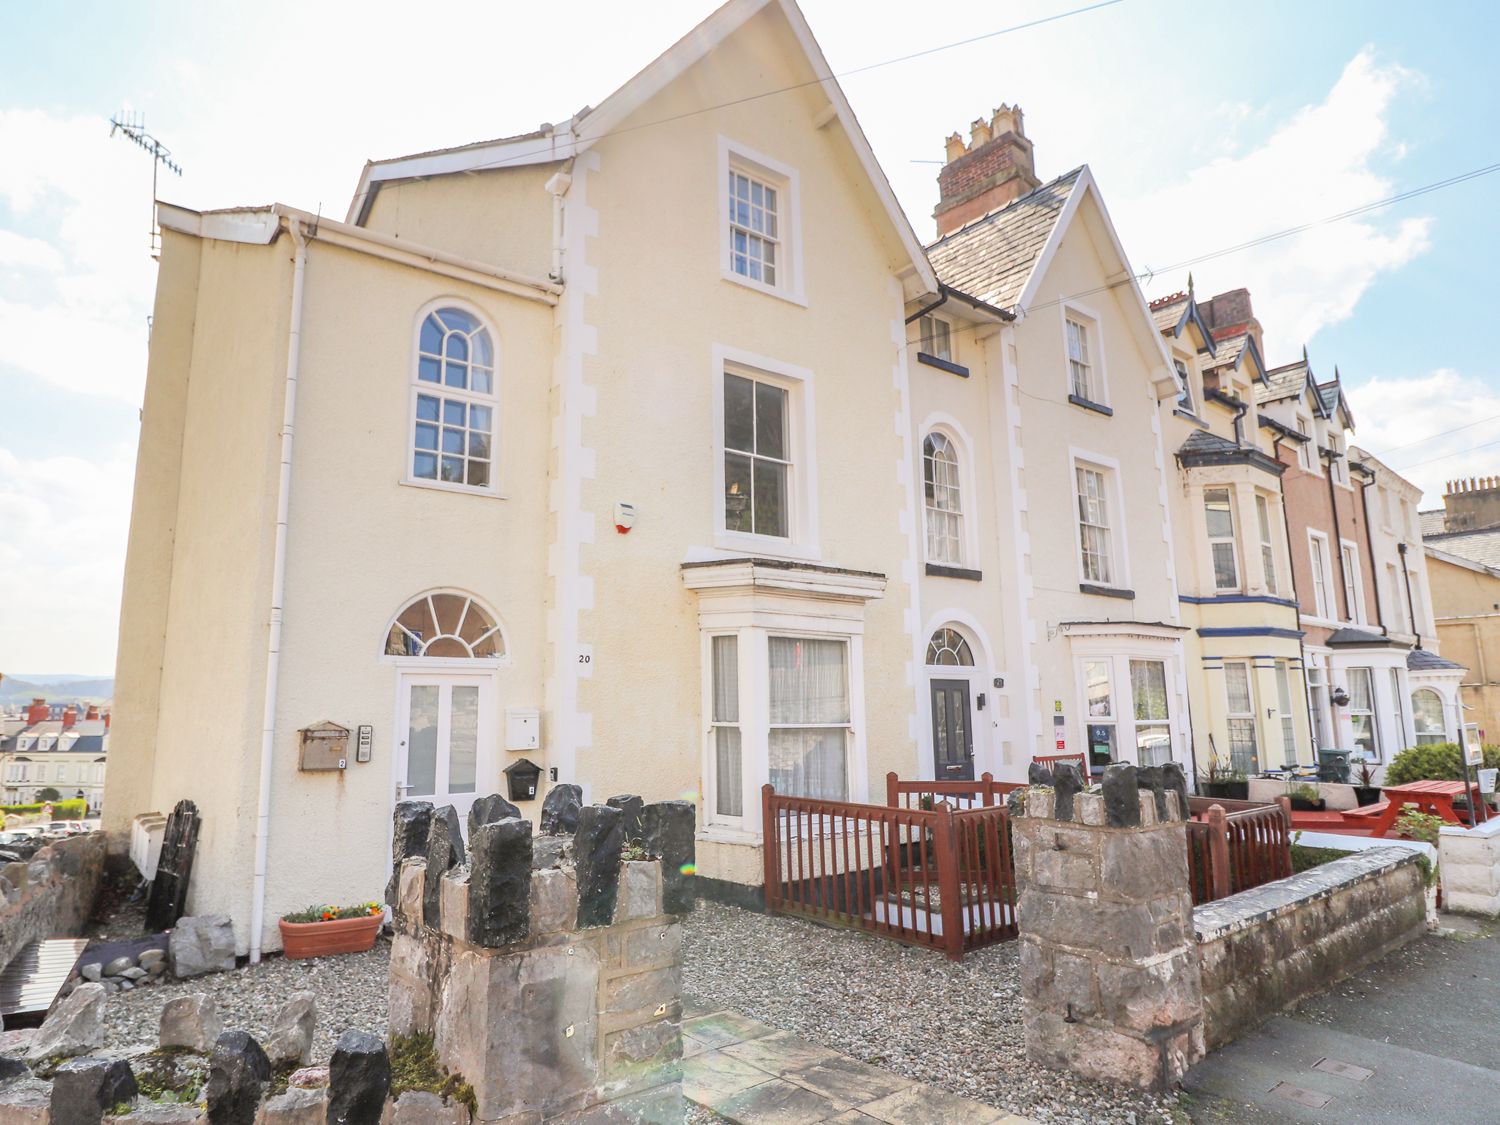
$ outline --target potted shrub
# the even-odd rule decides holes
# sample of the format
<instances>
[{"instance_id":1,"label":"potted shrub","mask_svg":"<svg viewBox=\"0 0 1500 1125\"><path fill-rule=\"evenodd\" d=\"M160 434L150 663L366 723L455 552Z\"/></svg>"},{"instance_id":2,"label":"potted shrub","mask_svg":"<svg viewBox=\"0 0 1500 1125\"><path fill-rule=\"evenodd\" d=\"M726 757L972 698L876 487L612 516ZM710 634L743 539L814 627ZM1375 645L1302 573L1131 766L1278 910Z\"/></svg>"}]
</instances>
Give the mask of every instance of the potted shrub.
<instances>
[{"instance_id":1,"label":"potted shrub","mask_svg":"<svg viewBox=\"0 0 1500 1125\"><path fill-rule=\"evenodd\" d=\"M1289 786L1287 792L1292 810L1307 811L1323 811L1326 802L1321 798L1319 789L1315 785L1304 783L1293 786Z\"/></svg>"},{"instance_id":2,"label":"potted shrub","mask_svg":"<svg viewBox=\"0 0 1500 1125\"><path fill-rule=\"evenodd\" d=\"M1248 800L1248 780L1243 772L1232 767L1227 767L1215 758L1210 758L1207 771L1199 776L1199 792L1206 797L1237 800Z\"/></svg>"},{"instance_id":3,"label":"potted shrub","mask_svg":"<svg viewBox=\"0 0 1500 1125\"><path fill-rule=\"evenodd\" d=\"M279 923L284 955L289 958L307 958L354 952L362 952L371 949L384 918L384 906L380 903L372 901L346 907L314 906L282 916Z\"/></svg>"},{"instance_id":4,"label":"potted shrub","mask_svg":"<svg viewBox=\"0 0 1500 1125\"><path fill-rule=\"evenodd\" d=\"M1358 806L1362 807L1377 803L1381 798L1381 790L1374 782L1374 772L1369 761L1362 759L1358 762L1358 782L1352 787Z\"/></svg>"}]
</instances>

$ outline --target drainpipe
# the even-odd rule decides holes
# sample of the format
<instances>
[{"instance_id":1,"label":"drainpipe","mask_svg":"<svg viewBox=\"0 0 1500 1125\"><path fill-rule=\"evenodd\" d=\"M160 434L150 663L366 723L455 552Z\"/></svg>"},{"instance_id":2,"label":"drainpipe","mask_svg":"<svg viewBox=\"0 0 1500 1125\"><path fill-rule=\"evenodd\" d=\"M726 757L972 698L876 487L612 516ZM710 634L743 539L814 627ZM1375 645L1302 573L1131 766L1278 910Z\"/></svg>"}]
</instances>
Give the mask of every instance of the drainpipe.
<instances>
[{"instance_id":1,"label":"drainpipe","mask_svg":"<svg viewBox=\"0 0 1500 1125\"><path fill-rule=\"evenodd\" d=\"M556 173L545 182L544 189L552 196L552 252L550 278L554 283L561 284L564 279L565 197L571 185L572 177L569 171L573 165L570 159L562 171Z\"/></svg>"},{"instance_id":2,"label":"drainpipe","mask_svg":"<svg viewBox=\"0 0 1500 1125\"><path fill-rule=\"evenodd\" d=\"M300 339L303 311L307 246L300 220L291 218L287 227L295 247L284 395L284 403L268 642L267 647L251 909L249 959L253 964L261 960L264 919L272 771L285 584L286 553L296 397L300 356Z\"/></svg>"},{"instance_id":3,"label":"drainpipe","mask_svg":"<svg viewBox=\"0 0 1500 1125\"><path fill-rule=\"evenodd\" d=\"M1403 541L1397 544L1397 548L1401 561L1412 633L1416 636L1416 649L1422 650L1422 636L1417 626L1417 618L1415 613L1410 570L1407 564L1408 544Z\"/></svg>"},{"instance_id":4,"label":"drainpipe","mask_svg":"<svg viewBox=\"0 0 1500 1125\"><path fill-rule=\"evenodd\" d=\"M1372 587L1374 592L1377 623L1383 634L1390 635L1384 623L1380 592L1380 575L1375 573L1376 563L1368 504L1368 488L1374 482L1372 478L1361 483L1360 490L1361 502L1365 525L1365 536L1370 560Z\"/></svg>"},{"instance_id":5,"label":"drainpipe","mask_svg":"<svg viewBox=\"0 0 1500 1125\"><path fill-rule=\"evenodd\" d=\"M1283 517L1283 525L1288 551L1289 574L1291 586L1291 598L1297 607L1298 640L1304 691L1303 695L1309 736L1314 745L1314 764L1316 764L1316 753L1317 727L1306 673L1308 668L1304 631L1300 629L1301 619L1301 606L1291 554L1292 542L1283 473L1277 479ZM1273 444L1273 450L1279 462L1280 436Z\"/></svg>"},{"instance_id":6,"label":"drainpipe","mask_svg":"<svg viewBox=\"0 0 1500 1125\"><path fill-rule=\"evenodd\" d=\"M1344 560L1341 532L1332 464L1340 455L1335 452L1330 452L1327 458L1326 473L1332 516L1332 523L1334 534L1334 542L1329 545L1337 557L1339 565L1340 584L1344 599L1345 619L1353 623L1352 606L1349 602L1348 585L1348 576Z\"/></svg>"},{"instance_id":7,"label":"drainpipe","mask_svg":"<svg viewBox=\"0 0 1500 1125\"><path fill-rule=\"evenodd\" d=\"M920 308L913 314L905 318L904 324L909 325L948 302L949 294L945 287L940 287L942 290L936 300L930 304Z\"/></svg>"}]
</instances>

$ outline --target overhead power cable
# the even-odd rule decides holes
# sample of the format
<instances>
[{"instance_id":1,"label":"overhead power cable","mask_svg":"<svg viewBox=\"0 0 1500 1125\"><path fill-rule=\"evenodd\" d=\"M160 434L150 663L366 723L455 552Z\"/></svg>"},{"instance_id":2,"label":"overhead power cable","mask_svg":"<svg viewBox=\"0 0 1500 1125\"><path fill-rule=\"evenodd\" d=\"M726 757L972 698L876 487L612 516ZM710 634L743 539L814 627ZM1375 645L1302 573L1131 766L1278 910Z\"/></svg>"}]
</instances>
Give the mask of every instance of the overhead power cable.
<instances>
[{"instance_id":1,"label":"overhead power cable","mask_svg":"<svg viewBox=\"0 0 1500 1125\"><path fill-rule=\"evenodd\" d=\"M1489 422L1500 420L1500 415L1495 415L1422 438L1406 442L1400 445L1394 446L1372 455L1378 457L1384 457L1399 450L1422 444Z\"/></svg>"},{"instance_id":2,"label":"overhead power cable","mask_svg":"<svg viewBox=\"0 0 1500 1125\"><path fill-rule=\"evenodd\" d=\"M591 138L592 142L651 127L672 123L721 109L734 107L759 100L918 59L995 38L1038 27L1119 4L1125 0L1101 0L1095 3L1038 18L952 42L830 74L663 117L610 130ZM554 151L551 143L495 160L475 165L470 170L487 170L525 161L534 156L544 156Z\"/></svg>"},{"instance_id":3,"label":"overhead power cable","mask_svg":"<svg viewBox=\"0 0 1500 1125\"><path fill-rule=\"evenodd\" d=\"M1441 455L1430 459L1403 466L1396 470L1399 473L1404 473L1416 468L1421 467L1458 456L1499 445L1500 439L1495 439Z\"/></svg>"}]
</instances>

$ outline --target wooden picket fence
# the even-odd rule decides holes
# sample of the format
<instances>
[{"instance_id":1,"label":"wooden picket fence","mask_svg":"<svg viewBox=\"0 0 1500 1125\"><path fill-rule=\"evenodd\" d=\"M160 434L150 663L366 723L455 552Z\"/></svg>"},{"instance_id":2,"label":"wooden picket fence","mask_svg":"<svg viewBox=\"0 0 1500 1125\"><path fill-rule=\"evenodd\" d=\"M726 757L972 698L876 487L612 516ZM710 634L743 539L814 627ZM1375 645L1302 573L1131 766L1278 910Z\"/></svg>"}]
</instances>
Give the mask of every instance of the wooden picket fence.
<instances>
[{"instance_id":1,"label":"wooden picket fence","mask_svg":"<svg viewBox=\"0 0 1500 1125\"><path fill-rule=\"evenodd\" d=\"M1273 803L1189 797L1191 820L1187 823L1190 881L1195 906L1292 875L1290 805L1284 797Z\"/></svg>"}]
</instances>

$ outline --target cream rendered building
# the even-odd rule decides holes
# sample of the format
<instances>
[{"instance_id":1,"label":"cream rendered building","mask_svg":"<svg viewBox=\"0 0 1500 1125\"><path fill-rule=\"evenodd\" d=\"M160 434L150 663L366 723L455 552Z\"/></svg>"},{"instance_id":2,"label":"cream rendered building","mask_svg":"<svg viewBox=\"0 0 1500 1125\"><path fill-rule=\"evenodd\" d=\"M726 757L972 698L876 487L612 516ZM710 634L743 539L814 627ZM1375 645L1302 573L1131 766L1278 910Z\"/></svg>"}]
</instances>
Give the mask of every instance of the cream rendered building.
<instances>
[{"instance_id":1,"label":"cream rendered building","mask_svg":"<svg viewBox=\"0 0 1500 1125\"><path fill-rule=\"evenodd\" d=\"M792 0L732 0L596 108L527 135L368 164L344 223L281 206L197 213L162 205L163 246L127 568L106 827L120 840L132 816L192 798L204 815L190 911L231 913L243 951L275 949L277 916L310 903L375 897L387 877L390 810L403 795L466 807L525 760L598 801L622 791L699 803L698 871L708 889L739 896L761 883L761 787L834 799L883 801L885 775L1023 777L1034 755L1096 747L1121 761L1189 761L1188 698L1158 402L1178 394L1173 370L1087 167L1039 186L1017 111L1000 112L968 145L952 137L944 182L945 237L924 252ZM332 725L350 732L344 758L303 752L303 732ZM1025 152L1024 175L983 171L996 152ZM221 701L211 728L194 722L202 698Z\"/></svg>"},{"instance_id":2,"label":"cream rendered building","mask_svg":"<svg viewBox=\"0 0 1500 1125\"><path fill-rule=\"evenodd\" d=\"M1281 487L1282 468L1272 449L1284 437L1257 413L1256 394L1268 378L1261 351L1261 330L1242 289L1199 303L1190 284L1188 291L1152 302L1153 314L1169 348L1180 385L1179 394L1161 407L1166 443L1177 473L1171 489L1184 621L1190 626L1187 642L1195 764L1201 776L1212 768L1250 774L1312 759L1296 595L1293 588Z\"/></svg>"}]
</instances>

